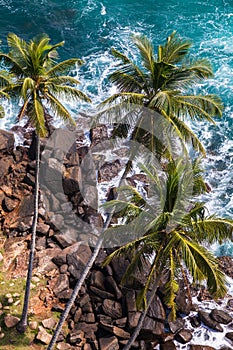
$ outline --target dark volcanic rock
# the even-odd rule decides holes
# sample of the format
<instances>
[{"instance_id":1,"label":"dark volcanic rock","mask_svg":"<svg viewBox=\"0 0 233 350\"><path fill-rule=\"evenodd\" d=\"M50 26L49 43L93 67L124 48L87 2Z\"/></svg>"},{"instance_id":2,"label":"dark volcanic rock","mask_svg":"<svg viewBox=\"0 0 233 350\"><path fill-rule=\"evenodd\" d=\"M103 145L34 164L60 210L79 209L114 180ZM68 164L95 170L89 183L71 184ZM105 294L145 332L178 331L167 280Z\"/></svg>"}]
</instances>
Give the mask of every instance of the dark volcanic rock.
<instances>
[{"instance_id":1,"label":"dark volcanic rock","mask_svg":"<svg viewBox=\"0 0 233 350\"><path fill-rule=\"evenodd\" d=\"M60 274L58 278L56 284L53 289L54 294L57 295L61 292L65 290L69 289L69 279L67 275L65 274Z\"/></svg>"},{"instance_id":2,"label":"dark volcanic rock","mask_svg":"<svg viewBox=\"0 0 233 350\"><path fill-rule=\"evenodd\" d=\"M83 322L79 322L75 327L75 329L80 330L82 330L85 334L85 338L87 339L94 340L96 339L96 335L95 334L98 328L97 323L93 323L91 324Z\"/></svg>"},{"instance_id":3,"label":"dark volcanic rock","mask_svg":"<svg viewBox=\"0 0 233 350\"><path fill-rule=\"evenodd\" d=\"M121 168L121 164L119 160L115 160L117 161L110 162L106 162L99 170L99 180L100 182L109 181L113 179L113 178L117 176Z\"/></svg>"},{"instance_id":4,"label":"dark volcanic rock","mask_svg":"<svg viewBox=\"0 0 233 350\"><path fill-rule=\"evenodd\" d=\"M113 300L107 299L105 299L102 306L104 313L109 316L116 319L122 317L122 307L120 303Z\"/></svg>"},{"instance_id":5,"label":"dark volcanic rock","mask_svg":"<svg viewBox=\"0 0 233 350\"><path fill-rule=\"evenodd\" d=\"M192 327L199 327L201 324L200 320L197 318L199 317L193 316L189 318L190 320L190 324L191 322Z\"/></svg>"},{"instance_id":6,"label":"dark volcanic rock","mask_svg":"<svg viewBox=\"0 0 233 350\"><path fill-rule=\"evenodd\" d=\"M104 282L105 278L104 274L100 271L92 271L91 276L91 285L100 289L105 290L105 287Z\"/></svg>"},{"instance_id":7,"label":"dark volcanic rock","mask_svg":"<svg viewBox=\"0 0 233 350\"><path fill-rule=\"evenodd\" d=\"M160 348L158 349L163 350L176 350L176 347L173 341L168 341L170 342L165 342L167 343L160 344Z\"/></svg>"},{"instance_id":8,"label":"dark volcanic rock","mask_svg":"<svg viewBox=\"0 0 233 350\"><path fill-rule=\"evenodd\" d=\"M147 315L150 317L156 319L154 320L163 321L161 322L165 321L166 317L165 311L161 301L159 297L156 294L148 310Z\"/></svg>"},{"instance_id":9,"label":"dark volcanic rock","mask_svg":"<svg viewBox=\"0 0 233 350\"><path fill-rule=\"evenodd\" d=\"M164 333L164 323L156 321L153 319L147 316L146 316L143 322L143 325L140 334L140 339L143 340L153 340Z\"/></svg>"},{"instance_id":10,"label":"dark volcanic rock","mask_svg":"<svg viewBox=\"0 0 233 350\"><path fill-rule=\"evenodd\" d=\"M108 337L100 338L99 341L100 346L100 350L119 350L119 345L117 337L113 336L112 337Z\"/></svg>"},{"instance_id":11,"label":"dark volcanic rock","mask_svg":"<svg viewBox=\"0 0 233 350\"><path fill-rule=\"evenodd\" d=\"M136 302L136 298L135 291L133 290L127 290L126 295L126 305L128 313L131 312L135 312L137 311Z\"/></svg>"},{"instance_id":12,"label":"dark volcanic rock","mask_svg":"<svg viewBox=\"0 0 233 350\"><path fill-rule=\"evenodd\" d=\"M4 223L5 227L8 227L12 229L15 228L19 229L21 231L25 231L31 228L33 211L34 200L34 196L32 194L31 196L27 196L23 197L20 203L14 211L8 216L6 218Z\"/></svg>"},{"instance_id":13,"label":"dark volcanic rock","mask_svg":"<svg viewBox=\"0 0 233 350\"><path fill-rule=\"evenodd\" d=\"M110 299L114 299L114 295L104 290L91 286L90 287L90 291L97 295L101 298L106 300Z\"/></svg>"},{"instance_id":14,"label":"dark volcanic rock","mask_svg":"<svg viewBox=\"0 0 233 350\"><path fill-rule=\"evenodd\" d=\"M187 315L189 314L192 308L192 304L191 300L187 297L187 291L183 288L185 287L180 287L178 293L176 297L176 302L178 309L181 313L183 313Z\"/></svg>"},{"instance_id":15,"label":"dark volcanic rock","mask_svg":"<svg viewBox=\"0 0 233 350\"><path fill-rule=\"evenodd\" d=\"M115 295L117 300L121 299L122 297L122 293L116 282L112 276L107 276L105 279L105 285L108 291L109 290L111 293L112 291Z\"/></svg>"},{"instance_id":16,"label":"dark volcanic rock","mask_svg":"<svg viewBox=\"0 0 233 350\"><path fill-rule=\"evenodd\" d=\"M179 342L183 344L185 344L189 342L192 338L192 334L190 330L184 329L180 330L175 336L175 339Z\"/></svg>"},{"instance_id":17,"label":"dark volcanic rock","mask_svg":"<svg viewBox=\"0 0 233 350\"><path fill-rule=\"evenodd\" d=\"M229 340L233 341L233 332L228 332L225 334L226 338L231 339Z\"/></svg>"},{"instance_id":18,"label":"dark volcanic rock","mask_svg":"<svg viewBox=\"0 0 233 350\"><path fill-rule=\"evenodd\" d=\"M214 320L219 323L225 324L229 324L232 320L232 317L226 312L222 310L214 309L213 309L210 314L210 317Z\"/></svg>"},{"instance_id":19,"label":"dark volcanic rock","mask_svg":"<svg viewBox=\"0 0 233 350\"><path fill-rule=\"evenodd\" d=\"M101 142L106 141L108 138L108 131L106 125L101 125L91 129L90 132L91 145L92 147L96 145Z\"/></svg>"},{"instance_id":20,"label":"dark volcanic rock","mask_svg":"<svg viewBox=\"0 0 233 350\"><path fill-rule=\"evenodd\" d=\"M100 325L100 327L118 337L124 339L129 339L130 337L130 333L123 330L123 329L113 325L107 324L103 322L101 322Z\"/></svg>"},{"instance_id":21,"label":"dark volcanic rock","mask_svg":"<svg viewBox=\"0 0 233 350\"><path fill-rule=\"evenodd\" d=\"M220 324L213 320L207 312L201 310L199 311L198 312L198 316L201 321L208 327L220 332L223 332L223 329Z\"/></svg>"},{"instance_id":22,"label":"dark volcanic rock","mask_svg":"<svg viewBox=\"0 0 233 350\"><path fill-rule=\"evenodd\" d=\"M0 153L4 152L11 153L13 151L14 145L15 140L14 135L13 133L3 130L0 130Z\"/></svg>"},{"instance_id":23,"label":"dark volcanic rock","mask_svg":"<svg viewBox=\"0 0 233 350\"><path fill-rule=\"evenodd\" d=\"M176 320L168 323L169 325L169 327L172 333L174 333L174 334L181 330L184 326L185 325L185 321L181 318L177 318Z\"/></svg>"},{"instance_id":24,"label":"dark volcanic rock","mask_svg":"<svg viewBox=\"0 0 233 350\"><path fill-rule=\"evenodd\" d=\"M114 275L116 282L120 284L122 278L129 264L129 262L125 257L121 256L119 257L113 258L111 262L111 265L113 269L114 273Z\"/></svg>"},{"instance_id":25,"label":"dark volcanic rock","mask_svg":"<svg viewBox=\"0 0 233 350\"><path fill-rule=\"evenodd\" d=\"M76 331L72 331L69 336L69 340L71 344L79 346L81 348L86 342L85 335L84 337L84 332L81 330L74 330Z\"/></svg>"},{"instance_id":26,"label":"dark volcanic rock","mask_svg":"<svg viewBox=\"0 0 233 350\"><path fill-rule=\"evenodd\" d=\"M4 202L5 209L9 212L10 212L15 209L19 202L18 200L9 198L10 197L5 197Z\"/></svg>"}]
</instances>

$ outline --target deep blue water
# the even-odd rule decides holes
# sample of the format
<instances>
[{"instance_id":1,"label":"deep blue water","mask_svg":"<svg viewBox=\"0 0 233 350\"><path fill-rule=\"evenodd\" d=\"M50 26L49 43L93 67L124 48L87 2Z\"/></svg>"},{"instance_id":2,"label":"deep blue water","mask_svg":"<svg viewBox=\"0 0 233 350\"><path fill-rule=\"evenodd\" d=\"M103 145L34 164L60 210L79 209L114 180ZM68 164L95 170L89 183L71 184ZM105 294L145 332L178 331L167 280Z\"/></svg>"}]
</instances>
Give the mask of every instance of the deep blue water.
<instances>
[{"instance_id":1,"label":"deep blue water","mask_svg":"<svg viewBox=\"0 0 233 350\"><path fill-rule=\"evenodd\" d=\"M204 142L209 153L205 163L207 178L213 190L207 199L210 210L226 216L233 216L233 176L232 172L233 138L232 126L233 122L233 73L233 1L227 0L215 0L209 1L199 0L114 0L105 0L101 1L93 0L66 1L44 0L0 0L0 21L1 25L0 36L4 48L6 44L7 33L11 31L27 39L45 31L50 37L54 43L65 39L65 46L60 51L60 58L65 59L73 56L85 59L86 63L79 71L79 78L82 82L82 89L91 96L95 104L101 101L111 93L111 87L108 83L107 77L113 66L114 62L110 54L110 48L114 47L136 57L129 36L134 33L143 33L149 36L153 41L155 46L164 42L167 36L174 30L193 41L192 55L197 56L207 57L211 60L215 73L215 78L200 88L204 91L219 94L223 100L225 107L224 115L216 127L204 124L193 126ZM8 129L12 123L14 111L10 106L8 112L8 117L0 126ZM78 106L72 106L73 114L77 113Z\"/></svg>"}]
</instances>

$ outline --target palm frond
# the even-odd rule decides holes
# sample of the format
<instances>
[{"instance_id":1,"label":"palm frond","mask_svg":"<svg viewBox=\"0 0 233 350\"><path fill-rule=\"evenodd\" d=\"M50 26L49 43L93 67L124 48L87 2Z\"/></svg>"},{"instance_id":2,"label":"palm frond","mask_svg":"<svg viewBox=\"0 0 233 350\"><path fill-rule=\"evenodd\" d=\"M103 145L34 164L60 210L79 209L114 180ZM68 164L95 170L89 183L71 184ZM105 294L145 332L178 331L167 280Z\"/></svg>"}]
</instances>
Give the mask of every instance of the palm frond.
<instances>
[{"instance_id":1,"label":"palm frond","mask_svg":"<svg viewBox=\"0 0 233 350\"><path fill-rule=\"evenodd\" d=\"M146 83L146 77L143 71L131 60L125 55L121 53L113 48L111 50L112 55L116 58L122 61L123 62L119 65L124 71L124 73L126 73L130 75L136 79L142 85ZM109 76L110 80L111 80L111 75Z\"/></svg>"},{"instance_id":2,"label":"palm frond","mask_svg":"<svg viewBox=\"0 0 233 350\"><path fill-rule=\"evenodd\" d=\"M31 123L36 129L37 134L43 137L46 136L47 132L45 125L44 110L43 106L40 101L35 91L34 90L33 97L33 104L32 102L27 104L27 114Z\"/></svg>"},{"instance_id":3,"label":"palm frond","mask_svg":"<svg viewBox=\"0 0 233 350\"><path fill-rule=\"evenodd\" d=\"M196 221L193 222L193 233L198 240L200 241L207 242L211 244L217 242L221 243L226 240L231 240L233 239L232 235L233 231L233 220L221 218L218 218L213 215L202 220L200 219Z\"/></svg>"},{"instance_id":4,"label":"palm frond","mask_svg":"<svg viewBox=\"0 0 233 350\"><path fill-rule=\"evenodd\" d=\"M15 58L19 58L24 60L25 64L26 63L28 58L27 53L28 46L25 40L24 40L13 33L9 33L7 38L8 46L9 46L11 50L10 55Z\"/></svg>"},{"instance_id":5,"label":"palm frond","mask_svg":"<svg viewBox=\"0 0 233 350\"><path fill-rule=\"evenodd\" d=\"M47 82L48 85L52 83L53 84L60 85L64 85L69 84L71 86L75 86L80 84L80 83L76 78L69 76L55 76L48 78Z\"/></svg>"},{"instance_id":6,"label":"palm frond","mask_svg":"<svg viewBox=\"0 0 233 350\"><path fill-rule=\"evenodd\" d=\"M69 112L61 102L54 96L50 93L46 92L47 101L55 116L59 116L63 121L70 123L70 125L74 125L75 126L76 124L71 116Z\"/></svg>"},{"instance_id":7,"label":"palm frond","mask_svg":"<svg viewBox=\"0 0 233 350\"><path fill-rule=\"evenodd\" d=\"M176 280L175 276L175 272L177 269L176 262L175 264L175 260L173 257L173 253L171 249L170 252L168 261L169 265L168 267L169 271L169 277L165 285L164 291L165 295L164 297L164 301L166 304L171 310L169 316L169 320L173 321L174 320L176 319L176 315L177 307L175 301L175 299L179 289L179 285Z\"/></svg>"},{"instance_id":8,"label":"palm frond","mask_svg":"<svg viewBox=\"0 0 233 350\"><path fill-rule=\"evenodd\" d=\"M109 76L109 80L117 86L117 87L120 91L135 92L139 92L143 91L144 87L144 84L136 79L138 78L134 76L129 74L126 69L123 70L118 70L113 73Z\"/></svg>"},{"instance_id":9,"label":"palm frond","mask_svg":"<svg viewBox=\"0 0 233 350\"><path fill-rule=\"evenodd\" d=\"M65 60L56 64L50 69L46 72L47 76L50 77L55 77L67 72L71 70L71 68L74 68L76 64L78 65L82 65L83 63L83 61L79 59L75 58L70 58L72 59Z\"/></svg>"},{"instance_id":10,"label":"palm frond","mask_svg":"<svg viewBox=\"0 0 233 350\"><path fill-rule=\"evenodd\" d=\"M202 277L206 280L208 289L211 294L215 297L223 297L226 293L226 278L223 272L219 270L217 261L213 255L205 248L199 244L193 241L187 239L182 235L178 234L180 240L180 244L182 251L182 255L185 263L191 274L194 278L194 283L201 280L200 277ZM191 258L191 263L189 262Z\"/></svg>"},{"instance_id":11,"label":"palm frond","mask_svg":"<svg viewBox=\"0 0 233 350\"><path fill-rule=\"evenodd\" d=\"M24 75L25 73L25 69L24 71L25 66L23 64L23 66L15 59L9 55L7 54L0 53L0 59L2 59L4 63L9 69L10 73L18 77L20 77Z\"/></svg>"},{"instance_id":12,"label":"palm frond","mask_svg":"<svg viewBox=\"0 0 233 350\"><path fill-rule=\"evenodd\" d=\"M206 152L204 147L201 142L197 136L188 126L185 122L178 118L177 118L174 114L170 116L170 119L175 127L176 127L180 135L186 143L189 143L191 141L192 144L194 149L200 152L204 157L206 156Z\"/></svg>"},{"instance_id":13,"label":"palm frond","mask_svg":"<svg viewBox=\"0 0 233 350\"><path fill-rule=\"evenodd\" d=\"M164 46L159 46L158 55L158 59L159 61L163 61L170 64L176 64L180 63L187 54L189 51L192 44L189 40L184 39L180 39L176 32L177 31L173 31L171 35L168 36L167 41Z\"/></svg>"},{"instance_id":14,"label":"palm frond","mask_svg":"<svg viewBox=\"0 0 233 350\"><path fill-rule=\"evenodd\" d=\"M89 97L86 94L79 90L74 87L66 85L51 84L49 87L50 92L57 98L59 98L71 100L75 101L76 100L81 100L90 103L91 101Z\"/></svg>"},{"instance_id":15,"label":"palm frond","mask_svg":"<svg viewBox=\"0 0 233 350\"><path fill-rule=\"evenodd\" d=\"M146 69L150 72L153 77L154 74L154 63L155 59L154 58L154 52L153 47L151 41L145 36L139 36L135 35L134 37L133 35L133 41L136 46L139 50L141 57L142 63Z\"/></svg>"},{"instance_id":16,"label":"palm frond","mask_svg":"<svg viewBox=\"0 0 233 350\"><path fill-rule=\"evenodd\" d=\"M32 78L28 77L24 79L22 86L21 94L24 100L25 99L28 97L28 94L32 93L32 92L35 88L35 82Z\"/></svg>"},{"instance_id":17,"label":"palm frond","mask_svg":"<svg viewBox=\"0 0 233 350\"><path fill-rule=\"evenodd\" d=\"M215 95L199 95L187 96L184 95L177 97L177 107L180 103L180 107L179 111L178 116L183 117L186 115L190 116L191 119L206 120L214 124L212 117L217 116L221 116L223 107L221 101L219 97Z\"/></svg>"}]
</instances>

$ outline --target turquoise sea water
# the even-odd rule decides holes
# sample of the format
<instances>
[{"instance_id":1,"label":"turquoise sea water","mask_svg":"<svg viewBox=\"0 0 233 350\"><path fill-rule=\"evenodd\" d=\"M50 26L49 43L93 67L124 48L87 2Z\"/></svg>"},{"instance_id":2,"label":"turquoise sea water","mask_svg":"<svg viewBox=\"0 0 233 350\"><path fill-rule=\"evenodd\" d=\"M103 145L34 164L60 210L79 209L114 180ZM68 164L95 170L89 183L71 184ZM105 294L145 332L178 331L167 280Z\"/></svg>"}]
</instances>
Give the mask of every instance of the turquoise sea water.
<instances>
[{"instance_id":1,"label":"turquoise sea water","mask_svg":"<svg viewBox=\"0 0 233 350\"><path fill-rule=\"evenodd\" d=\"M78 0L63 1L47 0L0 0L0 19L1 27L0 31L3 48L6 44L6 34L11 31L27 39L41 32L46 32L54 42L65 40L65 45L60 52L61 59L65 59L74 56L82 58L87 62L79 72L79 78L82 82L82 89L91 96L95 105L109 95L112 89L107 80L107 76L113 67L114 62L109 50L112 46L125 52L134 54L130 40L130 35L134 33L143 33L148 35L156 45L164 42L165 38L174 30L193 41L192 55L206 57L212 61L216 77L200 88L207 92L217 93L222 97L225 107L224 115L216 127L199 123L193 127L205 143L208 153L205 163L207 178L213 190L208 197L208 205L211 211L226 216L233 216L233 172L233 132L232 128L233 120L233 26L233 1L227 0L215 0L209 1L199 0L146 0L142 1L132 0ZM9 129L13 122L14 107L7 107L8 117L0 126ZM72 106L73 113L77 114L78 106Z\"/></svg>"}]
</instances>

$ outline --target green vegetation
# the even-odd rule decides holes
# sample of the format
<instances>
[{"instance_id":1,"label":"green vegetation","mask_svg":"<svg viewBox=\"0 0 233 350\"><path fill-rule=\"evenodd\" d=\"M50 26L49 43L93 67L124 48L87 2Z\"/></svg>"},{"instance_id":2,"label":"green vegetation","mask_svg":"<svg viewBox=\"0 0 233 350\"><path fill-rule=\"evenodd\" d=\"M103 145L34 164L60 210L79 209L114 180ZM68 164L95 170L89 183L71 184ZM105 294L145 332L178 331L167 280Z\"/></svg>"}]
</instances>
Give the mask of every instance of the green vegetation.
<instances>
[{"instance_id":1,"label":"green vegetation","mask_svg":"<svg viewBox=\"0 0 233 350\"><path fill-rule=\"evenodd\" d=\"M223 107L220 98L216 95L211 94L207 95L192 93L193 88L200 83L214 76L209 60L205 59L191 60L189 57L191 42L185 39L180 39L175 31L168 38L164 46L160 45L156 53L150 40L144 36L134 36L133 41L138 51L140 59L139 66L128 57L112 48L112 53L118 60L117 68L109 77L110 81L114 83L118 89L118 92L107 99L99 106L105 110L99 114L104 114L105 122L112 122L113 115L119 115L118 120L121 125L116 128L115 132L117 136L126 137L129 132L133 128L131 135L131 139L140 141L147 136L147 142L143 141L145 146L158 154L157 143L142 130L138 127L143 121L144 114L140 113L136 116L127 112L132 110L132 105L141 107L145 107L160 114L174 129L179 138L185 143L191 145L196 150L205 155L205 151L203 146L198 138L186 124L186 120L203 120L214 124L213 116L221 116ZM151 124L156 123L156 119L152 117Z\"/></svg>"},{"instance_id":2,"label":"green vegetation","mask_svg":"<svg viewBox=\"0 0 233 350\"><path fill-rule=\"evenodd\" d=\"M22 310L22 306L24 297L25 285L25 278L10 279L6 274L2 273L0 275L0 284L1 292L0 301L4 307L8 305L9 309L3 309L0 317L0 321L1 333L5 334L4 338L0 340L0 348L3 350L24 350L25 348L29 348L33 350L41 350L45 348L43 345L34 343L32 344L36 335L36 331L29 328L25 334L19 334L15 328L7 328L4 323L4 318L8 313L17 317L20 317ZM7 301L6 295L9 293L13 295L14 303L10 304ZM35 321L39 322L41 320L30 314L29 316L30 321ZM32 297L37 293L37 289L32 289ZM14 304L17 300L21 301L15 305ZM20 296L14 297L15 293ZM41 282L38 284L41 285Z\"/></svg>"}]
</instances>

